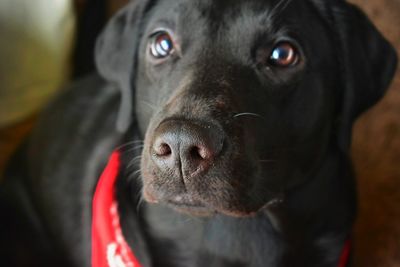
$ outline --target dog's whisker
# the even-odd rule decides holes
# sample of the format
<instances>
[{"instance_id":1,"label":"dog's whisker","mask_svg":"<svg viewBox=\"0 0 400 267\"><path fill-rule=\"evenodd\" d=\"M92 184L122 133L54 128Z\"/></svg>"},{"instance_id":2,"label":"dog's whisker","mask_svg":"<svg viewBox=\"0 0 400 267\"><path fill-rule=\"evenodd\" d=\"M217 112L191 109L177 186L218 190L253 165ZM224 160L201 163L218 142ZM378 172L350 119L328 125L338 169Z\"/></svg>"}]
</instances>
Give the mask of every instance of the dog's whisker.
<instances>
[{"instance_id":1,"label":"dog's whisker","mask_svg":"<svg viewBox=\"0 0 400 267\"><path fill-rule=\"evenodd\" d=\"M140 169L138 170L137 170L131 175L134 177L135 177L142 172L141 171Z\"/></svg>"},{"instance_id":2,"label":"dog's whisker","mask_svg":"<svg viewBox=\"0 0 400 267\"><path fill-rule=\"evenodd\" d=\"M273 19L285 10L287 7L292 1L293 0L280 0L270 12L270 18Z\"/></svg>"},{"instance_id":3,"label":"dog's whisker","mask_svg":"<svg viewBox=\"0 0 400 267\"><path fill-rule=\"evenodd\" d=\"M141 159L142 156L140 155L138 156L137 156L132 159L131 160L131 161L135 161Z\"/></svg>"},{"instance_id":4,"label":"dog's whisker","mask_svg":"<svg viewBox=\"0 0 400 267\"><path fill-rule=\"evenodd\" d=\"M141 207L144 203L143 192L142 192L143 190L144 189L140 190L139 195L138 193L138 198L136 208L137 215L138 214L140 213L140 209Z\"/></svg>"},{"instance_id":5,"label":"dog's whisker","mask_svg":"<svg viewBox=\"0 0 400 267\"><path fill-rule=\"evenodd\" d=\"M129 169L133 167L138 163L139 163L142 157L140 156L135 157L134 159L130 160L130 161L127 166L128 170Z\"/></svg>"},{"instance_id":6,"label":"dog's whisker","mask_svg":"<svg viewBox=\"0 0 400 267\"><path fill-rule=\"evenodd\" d=\"M157 108L158 107L154 104L150 102L143 100L140 101L145 104L153 110L156 110Z\"/></svg>"},{"instance_id":7,"label":"dog's whisker","mask_svg":"<svg viewBox=\"0 0 400 267\"><path fill-rule=\"evenodd\" d=\"M280 7L279 8L278 13L280 13L284 11L292 1L293 0L282 0L282 3Z\"/></svg>"},{"instance_id":8,"label":"dog's whisker","mask_svg":"<svg viewBox=\"0 0 400 267\"><path fill-rule=\"evenodd\" d=\"M145 142L142 140L134 140L136 141L131 141L123 144L117 147L116 150L120 150L128 146L134 145L137 144L142 144Z\"/></svg>"},{"instance_id":9,"label":"dog's whisker","mask_svg":"<svg viewBox=\"0 0 400 267\"><path fill-rule=\"evenodd\" d=\"M136 157L141 156L142 153L141 153L144 147L144 145L141 145L137 146L125 149L123 152L127 155L129 155L129 157L136 156Z\"/></svg>"},{"instance_id":10,"label":"dog's whisker","mask_svg":"<svg viewBox=\"0 0 400 267\"><path fill-rule=\"evenodd\" d=\"M127 172L128 170L129 178L132 179L136 178L137 174L140 173L140 168L132 168L136 165L135 164L131 164L129 167L129 164L126 168Z\"/></svg>"},{"instance_id":11,"label":"dog's whisker","mask_svg":"<svg viewBox=\"0 0 400 267\"><path fill-rule=\"evenodd\" d=\"M133 169L129 170L128 168L124 169L126 170L126 176L128 181L130 182L136 180L138 180L141 176L141 172L140 168L138 169Z\"/></svg>"},{"instance_id":12,"label":"dog's whisker","mask_svg":"<svg viewBox=\"0 0 400 267\"><path fill-rule=\"evenodd\" d=\"M126 151L124 152L133 152L137 150L145 148L144 147L144 145L139 145L134 147L124 150Z\"/></svg>"},{"instance_id":13,"label":"dog's whisker","mask_svg":"<svg viewBox=\"0 0 400 267\"><path fill-rule=\"evenodd\" d=\"M236 118L246 116L255 117L259 118L264 119L263 116L260 115L260 114L248 112L243 112L245 113L239 113L233 116L233 118Z\"/></svg>"}]
</instances>

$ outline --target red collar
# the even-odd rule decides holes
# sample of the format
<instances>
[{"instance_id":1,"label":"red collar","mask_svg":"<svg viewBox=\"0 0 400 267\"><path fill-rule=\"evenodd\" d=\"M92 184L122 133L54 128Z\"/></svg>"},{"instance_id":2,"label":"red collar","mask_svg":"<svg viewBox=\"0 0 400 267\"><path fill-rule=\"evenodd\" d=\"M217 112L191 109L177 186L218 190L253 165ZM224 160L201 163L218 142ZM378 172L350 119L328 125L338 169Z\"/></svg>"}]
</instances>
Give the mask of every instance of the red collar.
<instances>
[{"instance_id":1,"label":"red collar","mask_svg":"<svg viewBox=\"0 0 400 267\"><path fill-rule=\"evenodd\" d=\"M349 261L350 257L351 245L351 239L348 239L345 244L343 248L341 256L339 260L339 264L338 267L344 267L348 266Z\"/></svg>"},{"instance_id":2,"label":"red collar","mask_svg":"<svg viewBox=\"0 0 400 267\"><path fill-rule=\"evenodd\" d=\"M108 163L99 180L93 200L92 213L92 267L139 267L141 266L131 250L124 237L121 229L117 206L117 202L115 198L114 189L114 185L118 174L120 163L119 153L114 152L110 158Z\"/></svg>"},{"instance_id":3,"label":"red collar","mask_svg":"<svg viewBox=\"0 0 400 267\"><path fill-rule=\"evenodd\" d=\"M117 202L115 198L114 189L115 182L117 178L120 164L120 156L118 152L114 152L111 156L107 165L101 176L97 185L93 201L92 214L93 214L92 227L92 267L142 267L131 250L124 237L121 229L117 206ZM349 239L345 244L340 258L338 267L346 267L348 263L351 249L351 243Z\"/></svg>"}]
</instances>

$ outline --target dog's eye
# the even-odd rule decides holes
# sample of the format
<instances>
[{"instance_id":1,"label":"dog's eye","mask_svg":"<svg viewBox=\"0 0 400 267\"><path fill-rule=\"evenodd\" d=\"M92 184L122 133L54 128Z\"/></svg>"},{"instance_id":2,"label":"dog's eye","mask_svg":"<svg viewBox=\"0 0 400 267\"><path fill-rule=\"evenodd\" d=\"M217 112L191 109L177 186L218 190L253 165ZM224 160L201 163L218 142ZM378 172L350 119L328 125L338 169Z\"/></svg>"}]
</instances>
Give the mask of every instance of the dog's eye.
<instances>
[{"instance_id":1,"label":"dog's eye","mask_svg":"<svg viewBox=\"0 0 400 267\"><path fill-rule=\"evenodd\" d=\"M294 45L288 42L281 42L273 48L272 52L270 55L268 62L271 65L279 67L291 67L297 65L298 62L300 57L298 52Z\"/></svg>"},{"instance_id":2,"label":"dog's eye","mask_svg":"<svg viewBox=\"0 0 400 267\"><path fill-rule=\"evenodd\" d=\"M174 49L174 45L171 37L167 32L163 31L159 31L154 34L153 35L150 41L150 55L156 59L162 59L167 57L173 53Z\"/></svg>"}]
</instances>

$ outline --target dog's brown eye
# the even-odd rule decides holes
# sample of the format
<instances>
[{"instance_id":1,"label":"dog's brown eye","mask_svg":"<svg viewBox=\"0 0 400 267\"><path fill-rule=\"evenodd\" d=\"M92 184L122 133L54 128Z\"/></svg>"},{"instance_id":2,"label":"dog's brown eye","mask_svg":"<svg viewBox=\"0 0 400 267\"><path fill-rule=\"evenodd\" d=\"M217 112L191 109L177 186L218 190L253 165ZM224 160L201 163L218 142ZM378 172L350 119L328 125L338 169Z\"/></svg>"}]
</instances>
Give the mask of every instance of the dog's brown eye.
<instances>
[{"instance_id":1,"label":"dog's brown eye","mask_svg":"<svg viewBox=\"0 0 400 267\"><path fill-rule=\"evenodd\" d=\"M168 33L164 31L160 31L160 32L155 33L152 37L150 41L150 55L157 59L162 59L167 57L174 52L174 45L172 39Z\"/></svg>"},{"instance_id":2,"label":"dog's brown eye","mask_svg":"<svg viewBox=\"0 0 400 267\"><path fill-rule=\"evenodd\" d=\"M281 67L290 67L296 65L299 61L299 55L297 49L291 43L287 42L282 42L275 46L269 58L268 63L274 66Z\"/></svg>"}]
</instances>

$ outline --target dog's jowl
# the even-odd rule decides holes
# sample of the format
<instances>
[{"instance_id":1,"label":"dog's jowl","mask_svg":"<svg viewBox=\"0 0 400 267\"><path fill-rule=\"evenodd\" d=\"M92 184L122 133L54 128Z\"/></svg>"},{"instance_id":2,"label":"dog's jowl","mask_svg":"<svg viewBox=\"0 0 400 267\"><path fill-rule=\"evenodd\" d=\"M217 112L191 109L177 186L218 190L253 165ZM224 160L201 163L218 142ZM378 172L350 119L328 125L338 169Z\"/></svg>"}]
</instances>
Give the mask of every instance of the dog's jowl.
<instances>
[{"instance_id":1,"label":"dog's jowl","mask_svg":"<svg viewBox=\"0 0 400 267\"><path fill-rule=\"evenodd\" d=\"M351 234L356 212L356 190L349 155L352 126L357 117L381 98L389 84L396 66L396 57L393 49L358 8L342 0L321 1L317 0L134 0L112 18L97 41L96 62L98 73L74 85L50 105L42 117L27 144L10 167L9 173L30 187L25 191L33 204L28 210L34 212L37 231L55 253L49 262L60 259L69 266L79 266L232 267L343 267L351 265ZM114 231L103 233L108 226Z\"/></svg>"}]
</instances>

